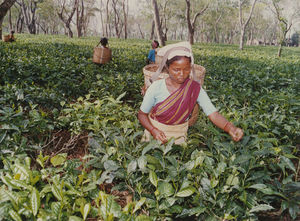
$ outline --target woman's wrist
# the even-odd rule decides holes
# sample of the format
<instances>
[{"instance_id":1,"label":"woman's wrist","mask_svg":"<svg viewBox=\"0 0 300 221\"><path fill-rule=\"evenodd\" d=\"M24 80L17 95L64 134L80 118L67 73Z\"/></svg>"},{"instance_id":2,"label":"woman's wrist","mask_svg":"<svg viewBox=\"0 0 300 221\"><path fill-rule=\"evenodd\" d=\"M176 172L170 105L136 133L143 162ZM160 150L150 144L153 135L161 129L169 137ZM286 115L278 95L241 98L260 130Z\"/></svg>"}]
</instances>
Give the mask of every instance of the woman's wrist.
<instances>
[{"instance_id":1,"label":"woman's wrist","mask_svg":"<svg viewBox=\"0 0 300 221\"><path fill-rule=\"evenodd\" d=\"M149 130L150 134L153 134L153 131L158 128L155 127L153 127Z\"/></svg>"},{"instance_id":2,"label":"woman's wrist","mask_svg":"<svg viewBox=\"0 0 300 221\"><path fill-rule=\"evenodd\" d=\"M233 126L234 128L234 125L230 122L228 120L224 126L223 130L227 133L229 133L229 131L230 131Z\"/></svg>"}]
</instances>

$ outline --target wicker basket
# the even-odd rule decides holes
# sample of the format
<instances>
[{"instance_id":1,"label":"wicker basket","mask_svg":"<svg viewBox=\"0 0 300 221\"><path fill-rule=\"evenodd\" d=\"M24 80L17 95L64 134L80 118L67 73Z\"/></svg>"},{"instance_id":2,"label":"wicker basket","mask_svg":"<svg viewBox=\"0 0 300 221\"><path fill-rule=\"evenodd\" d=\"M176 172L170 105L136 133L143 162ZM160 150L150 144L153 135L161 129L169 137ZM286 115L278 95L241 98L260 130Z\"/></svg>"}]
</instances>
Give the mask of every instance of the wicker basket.
<instances>
[{"instance_id":1,"label":"wicker basket","mask_svg":"<svg viewBox=\"0 0 300 221\"><path fill-rule=\"evenodd\" d=\"M198 118L199 112L199 110L200 108L198 103L196 103L191 114L191 116L188 121L188 125L191 126L195 124Z\"/></svg>"},{"instance_id":2,"label":"wicker basket","mask_svg":"<svg viewBox=\"0 0 300 221\"><path fill-rule=\"evenodd\" d=\"M91 60L95 63L100 64L104 64L110 61L111 59L111 50L108 48L99 47L95 47L94 50L93 55L93 59Z\"/></svg>"},{"instance_id":3,"label":"wicker basket","mask_svg":"<svg viewBox=\"0 0 300 221\"><path fill-rule=\"evenodd\" d=\"M156 52L155 57L155 64L160 64L162 61L163 57L158 55L157 54Z\"/></svg>"},{"instance_id":4,"label":"wicker basket","mask_svg":"<svg viewBox=\"0 0 300 221\"><path fill-rule=\"evenodd\" d=\"M160 64L162 60L163 57L158 55L158 50L159 52L160 48L156 48L155 51L155 64Z\"/></svg>"},{"instance_id":5,"label":"wicker basket","mask_svg":"<svg viewBox=\"0 0 300 221\"><path fill-rule=\"evenodd\" d=\"M150 65L146 65L143 69L144 77L144 83L146 88L147 88L151 85L151 81L150 80L152 76L156 71L159 67L159 65L157 64L148 64ZM196 64L194 64L194 67L196 79L194 79L194 80L200 81L201 85L203 85L206 71L204 67ZM158 79L168 78L168 74L166 70L163 70ZM190 78L193 79L193 77L191 74Z\"/></svg>"},{"instance_id":6,"label":"wicker basket","mask_svg":"<svg viewBox=\"0 0 300 221\"><path fill-rule=\"evenodd\" d=\"M151 85L151 81L150 80L152 76L156 71L159 67L159 65L157 64L148 64L150 65L146 65L143 69L144 77L144 84L146 88L146 89ZM164 69L161 74L160 74L158 79L161 79L169 77L168 76L168 74Z\"/></svg>"},{"instance_id":7,"label":"wicker basket","mask_svg":"<svg viewBox=\"0 0 300 221\"><path fill-rule=\"evenodd\" d=\"M10 36L8 35L4 35L3 38L4 43L5 42L9 42L10 38Z\"/></svg>"},{"instance_id":8,"label":"wicker basket","mask_svg":"<svg viewBox=\"0 0 300 221\"><path fill-rule=\"evenodd\" d=\"M148 64L150 65L146 65L143 69L144 77L144 93L151 84L151 80L150 82L151 77L156 71L159 67L159 64ZM200 82L202 86L204 83L205 76L206 72L206 70L203 66L195 64L194 63L195 78L197 78L193 80L201 81ZM190 118L188 122L188 125L191 126L196 123L199 113L199 106L200 105L196 104L193 110ZM166 70L163 70L158 79L168 78L168 74ZM193 77L191 74L190 78L193 79Z\"/></svg>"}]
</instances>

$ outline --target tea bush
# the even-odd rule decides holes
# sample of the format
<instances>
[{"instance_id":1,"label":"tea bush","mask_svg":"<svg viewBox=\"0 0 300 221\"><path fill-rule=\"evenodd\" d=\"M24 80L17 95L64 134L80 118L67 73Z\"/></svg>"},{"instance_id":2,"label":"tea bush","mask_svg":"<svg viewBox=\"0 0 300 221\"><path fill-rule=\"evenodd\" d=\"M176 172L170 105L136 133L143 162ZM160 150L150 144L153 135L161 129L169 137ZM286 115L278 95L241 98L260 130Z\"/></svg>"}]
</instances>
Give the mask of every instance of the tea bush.
<instances>
[{"instance_id":1,"label":"tea bush","mask_svg":"<svg viewBox=\"0 0 300 221\"><path fill-rule=\"evenodd\" d=\"M295 220L299 212L300 193L299 170L299 79L300 73L299 48L285 48L281 58L276 58L276 47L247 47L241 52L236 46L195 44L193 48L196 63L204 66L207 71L204 88L221 113L244 130L245 135L241 142L234 143L229 136L212 125L202 112L197 123L188 130L188 144L181 146L175 145L171 139L165 146L153 140L147 144L140 141L143 130L136 117L142 98L139 88L144 84L142 71L150 45L150 41L110 39L113 56L111 63L99 66L92 63L93 47L99 42L95 37L69 39L63 36L41 36L19 35L17 42L10 44L0 42L0 149L1 153L0 176L0 217L9 220L84 220L88 218L101 218L105 220L170 220L174 219L205 220L258 220L262 213L280 211L282 217L288 215ZM77 159L67 160L66 153L45 157L42 152L53 132L61 129L77 134L88 132L89 155L83 157L83 162ZM99 190L99 185L113 183L113 190L126 191L133 195L133 200L122 209L110 195Z\"/></svg>"}]
</instances>

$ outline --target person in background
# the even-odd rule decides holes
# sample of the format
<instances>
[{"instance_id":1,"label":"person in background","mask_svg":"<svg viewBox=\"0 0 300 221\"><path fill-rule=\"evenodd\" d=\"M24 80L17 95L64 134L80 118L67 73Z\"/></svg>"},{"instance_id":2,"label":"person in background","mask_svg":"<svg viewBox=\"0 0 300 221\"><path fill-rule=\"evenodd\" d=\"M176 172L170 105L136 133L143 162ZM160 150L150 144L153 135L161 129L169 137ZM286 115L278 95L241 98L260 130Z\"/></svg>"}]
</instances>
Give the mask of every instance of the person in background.
<instances>
[{"instance_id":1,"label":"person in background","mask_svg":"<svg viewBox=\"0 0 300 221\"><path fill-rule=\"evenodd\" d=\"M108 39L105 37L104 37L100 39L100 41L95 49L93 49L97 51L96 55L95 52L96 51L94 51L93 62L99 65L100 65L110 62L112 58L112 52L110 48L108 46ZM98 47L99 43L100 45L100 47Z\"/></svg>"},{"instance_id":2,"label":"person in background","mask_svg":"<svg viewBox=\"0 0 300 221\"><path fill-rule=\"evenodd\" d=\"M154 63L155 63L155 56L156 50L159 46L159 42L157 40L153 40L151 44L152 48L149 52L147 59L147 64Z\"/></svg>"},{"instance_id":3,"label":"person in background","mask_svg":"<svg viewBox=\"0 0 300 221\"><path fill-rule=\"evenodd\" d=\"M194 74L193 66L194 62L191 46L189 42L181 42L175 44L167 45L159 50L158 55L163 57L159 68L152 77L153 82L147 90L144 97L138 114L138 118L142 126L146 129L143 136L142 141L150 141L151 136L165 144L170 138L175 137L175 144L181 144L186 142L188 126L188 120L197 102L213 124L230 135L233 140L238 141L242 139L243 135L243 130L237 127L220 114L212 103L205 90L201 87L200 83L189 78L191 73ZM163 67L166 67L169 77L158 80L157 79Z\"/></svg>"},{"instance_id":4,"label":"person in background","mask_svg":"<svg viewBox=\"0 0 300 221\"><path fill-rule=\"evenodd\" d=\"M15 40L14 33L16 33L12 30L9 35L9 42L14 42Z\"/></svg>"},{"instance_id":5,"label":"person in background","mask_svg":"<svg viewBox=\"0 0 300 221\"><path fill-rule=\"evenodd\" d=\"M101 38L100 41L101 47L106 48L108 48L107 44L108 46L108 39L105 37Z\"/></svg>"}]
</instances>

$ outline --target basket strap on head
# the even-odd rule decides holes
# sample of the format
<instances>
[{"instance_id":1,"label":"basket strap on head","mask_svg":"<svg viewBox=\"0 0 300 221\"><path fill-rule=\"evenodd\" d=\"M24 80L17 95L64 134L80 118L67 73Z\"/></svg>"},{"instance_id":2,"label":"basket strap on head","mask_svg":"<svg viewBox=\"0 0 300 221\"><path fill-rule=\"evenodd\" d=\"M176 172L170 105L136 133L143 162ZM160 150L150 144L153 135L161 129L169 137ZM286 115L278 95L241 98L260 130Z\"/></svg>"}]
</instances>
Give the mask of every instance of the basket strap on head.
<instances>
[{"instance_id":1,"label":"basket strap on head","mask_svg":"<svg viewBox=\"0 0 300 221\"><path fill-rule=\"evenodd\" d=\"M185 51L191 53L192 72L193 76L196 77L194 73L195 73L194 68L194 64L193 66L194 61L192 53L190 49L182 46L180 46L172 48L167 51L166 52L163 57L161 63L160 62L159 67L155 73L151 78L150 81L152 82L158 79L158 78L166 64L167 59L168 61L168 57L173 51L180 50Z\"/></svg>"}]
</instances>

